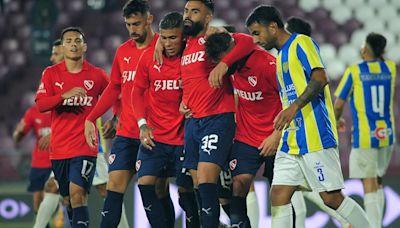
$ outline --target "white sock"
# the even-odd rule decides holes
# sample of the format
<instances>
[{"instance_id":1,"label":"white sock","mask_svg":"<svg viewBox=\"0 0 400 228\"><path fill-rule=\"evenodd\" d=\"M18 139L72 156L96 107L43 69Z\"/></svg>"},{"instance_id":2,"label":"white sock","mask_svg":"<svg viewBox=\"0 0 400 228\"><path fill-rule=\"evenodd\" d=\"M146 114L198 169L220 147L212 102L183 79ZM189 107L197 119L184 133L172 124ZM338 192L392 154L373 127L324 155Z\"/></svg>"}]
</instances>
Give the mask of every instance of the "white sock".
<instances>
[{"instance_id":1,"label":"white sock","mask_svg":"<svg viewBox=\"0 0 400 228\"><path fill-rule=\"evenodd\" d=\"M293 227L293 220L292 216L293 216L291 204L285 204L287 205L277 206L271 206L272 222L272 228L278 228L289 227Z\"/></svg>"},{"instance_id":2,"label":"white sock","mask_svg":"<svg viewBox=\"0 0 400 228\"><path fill-rule=\"evenodd\" d=\"M303 192L304 197L311 201L315 204L322 210L329 214L332 217L336 219L340 222L342 228L343 227L349 227L350 223L349 225L348 221L338 214L336 211L329 207L325 205L319 193L314 191L312 192Z\"/></svg>"},{"instance_id":3,"label":"white sock","mask_svg":"<svg viewBox=\"0 0 400 228\"><path fill-rule=\"evenodd\" d=\"M365 211L367 215L372 226L372 227L377 228L381 227L381 221L379 220L380 214L380 209L378 193L376 192L369 192L371 193L366 193L364 197L364 203Z\"/></svg>"},{"instance_id":4,"label":"white sock","mask_svg":"<svg viewBox=\"0 0 400 228\"><path fill-rule=\"evenodd\" d=\"M44 197L39 207L34 226L34 228L45 228L49 222L58 205L60 197L59 194L49 193L44 193Z\"/></svg>"},{"instance_id":5,"label":"white sock","mask_svg":"<svg viewBox=\"0 0 400 228\"><path fill-rule=\"evenodd\" d=\"M250 221L251 225L252 228L258 228L259 218L259 205L257 199L256 193L254 191L250 191L252 192L249 192L246 199L247 209L247 214Z\"/></svg>"},{"instance_id":6,"label":"white sock","mask_svg":"<svg viewBox=\"0 0 400 228\"><path fill-rule=\"evenodd\" d=\"M345 198L339 207L336 211L340 215L344 218L351 224L352 228L371 228L371 226L366 214L363 210L355 201L348 197L345 197Z\"/></svg>"},{"instance_id":7,"label":"white sock","mask_svg":"<svg viewBox=\"0 0 400 228\"><path fill-rule=\"evenodd\" d=\"M378 196L378 200L380 212L379 217L379 222L380 220L382 225L382 223L384 214L385 202L385 195L384 190L383 188L379 188L377 192Z\"/></svg>"},{"instance_id":8,"label":"white sock","mask_svg":"<svg viewBox=\"0 0 400 228\"><path fill-rule=\"evenodd\" d=\"M307 210L303 195L301 191L295 191L291 199L291 203L293 206L295 214L295 227L298 228L304 228L305 226L305 222Z\"/></svg>"},{"instance_id":9,"label":"white sock","mask_svg":"<svg viewBox=\"0 0 400 228\"><path fill-rule=\"evenodd\" d=\"M118 223L118 228L129 228L129 225L126 214L125 209L124 203L123 202L122 207L121 218L119 224Z\"/></svg>"}]
</instances>

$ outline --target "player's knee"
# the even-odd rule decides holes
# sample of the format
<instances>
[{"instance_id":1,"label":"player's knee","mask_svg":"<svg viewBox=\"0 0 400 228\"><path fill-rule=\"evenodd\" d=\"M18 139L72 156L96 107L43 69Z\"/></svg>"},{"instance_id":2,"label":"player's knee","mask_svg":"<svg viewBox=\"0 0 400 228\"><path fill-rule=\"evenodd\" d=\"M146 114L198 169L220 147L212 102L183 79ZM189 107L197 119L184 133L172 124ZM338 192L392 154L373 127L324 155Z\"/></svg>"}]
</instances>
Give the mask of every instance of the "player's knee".
<instances>
[{"instance_id":1,"label":"player's knee","mask_svg":"<svg viewBox=\"0 0 400 228\"><path fill-rule=\"evenodd\" d=\"M112 191L121 193L125 193L126 188L127 186L121 183L117 180L113 179L110 178L108 182L107 183L107 190L111 190Z\"/></svg>"},{"instance_id":2,"label":"player's knee","mask_svg":"<svg viewBox=\"0 0 400 228\"><path fill-rule=\"evenodd\" d=\"M83 189L71 189L70 194L70 198L71 206L74 208L79 207L85 205L86 205L87 195L85 190Z\"/></svg>"},{"instance_id":3,"label":"player's knee","mask_svg":"<svg viewBox=\"0 0 400 228\"><path fill-rule=\"evenodd\" d=\"M335 210L339 208L340 205L344 199L344 197L339 189L338 191L328 192L321 192L320 195L325 205Z\"/></svg>"},{"instance_id":4,"label":"player's knee","mask_svg":"<svg viewBox=\"0 0 400 228\"><path fill-rule=\"evenodd\" d=\"M169 194L169 183L167 179L163 178L162 179L158 179L156 182L155 187L156 194L159 198L163 198Z\"/></svg>"},{"instance_id":5,"label":"player's knee","mask_svg":"<svg viewBox=\"0 0 400 228\"><path fill-rule=\"evenodd\" d=\"M243 177L239 175L240 176L237 176L233 177L233 195L238 196L245 197L249 191L251 184L252 181L251 178Z\"/></svg>"},{"instance_id":6,"label":"player's knee","mask_svg":"<svg viewBox=\"0 0 400 228\"><path fill-rule=\"evenodd\" d=\"M97 185L96 188L99 194L102 198L105 198L107 194L106 185L107 184L100 184L102 185Z\"/></svg>"},{"instance_id":7,"label":"player's knee","mask_svg":"<svg viewBox=\"0 0 400 228\"><path fill-rule=\"evenodd\" d=\"M273 185L270 192L271 204L273 206L277 206L289 204L291 200L291 196L293 195L294 189L289 188L286 186Z\"/></svg>"},{"instance_id":8,"label":"player's knee","mask_svg":"<svg viewBox=\"0 0 400 228\"><path fill-rule=\"evenodd\" d=\"M45 188L45 192L50 193L52 193L57 194L58 192L58 186L55 179L53 178L52 178L46 183Z\"/></svg>"}]
</instances>

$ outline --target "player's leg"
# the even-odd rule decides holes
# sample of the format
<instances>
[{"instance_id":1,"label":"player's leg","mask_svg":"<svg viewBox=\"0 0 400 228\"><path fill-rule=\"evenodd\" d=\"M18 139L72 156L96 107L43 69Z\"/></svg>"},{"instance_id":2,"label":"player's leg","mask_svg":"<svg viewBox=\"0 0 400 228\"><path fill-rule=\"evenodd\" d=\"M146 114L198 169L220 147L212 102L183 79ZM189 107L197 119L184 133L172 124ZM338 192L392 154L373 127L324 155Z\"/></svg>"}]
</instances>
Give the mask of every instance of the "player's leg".
<instances>
[{"instance_id":1,"label":"player's leg","mask_svg":"<svg viewBox=\"0 0 400 228\"><path fill-rule=\"evenodd\" d=\"M218 195L220 207L220 212L222 208L222 210L230 219L231 215L231 206L232 190L233 180L231 172L229 168L226 168L226 170L222 170L219 176L219 180L217 185L218 187ZM227 225L220 221L219 227L229 227L229 225Z\"/></svg>"},{"instance_id":2,"label":"player's leg","mask_svg":"<svg viewBox=\"0 0 400 228\"><path fill-rule=\"evenodd\" d=\"M111 153L108 158L109 167L108 171L109 179L107 183L107 195L104 204L102 214L101 228L116 228L120 222L123 205L123 198L127 187L135 172L134 168L136 164L137 152L140 144L140 140L128 138L121 136L117 136L113 142Z\"/></svg>"},{"instance_id":3,"label":"player's leg","mask_svg":"<svg viewBox=\"0 0 400 228\"><path fill-rule=\"evenodd\" d=\"M247 215L250 221L251 227L257 228L258 227L259 219L259 206L256 193L254 186L254 181L253 181L248 194L246 198L247 211Z\"/></svg>"},{"instance_id":4,"label":"player's leg","mask_svg":"<svg viewBox=\"0 0 400 228\"><path fill-rule=\"evenodd\" d=\"M70 158L69 179L70 177L69 189L69 193L71 205L73 212L73 223L72 227L89 227L89 213L87 205L88 194L89 194L96 168L96 157L82 156L78 157Z\"/></svg>"},{"instance_id":5,"label":"player's leg","mask_svg":"<svg viewBox=\"0 0 400 228\"><path fill-rule=\"evenodd\" d=\"M200 119L198 135L201 142L199 158L199 162L197 168L197 177L198 187L201 199L201 222L204 227L217 227L219 223L220 208L218 198L217 184L221 170L227 165L232 144L235 128L235 123L233 113L224 113Z\"/></svg>"}]
</instances>

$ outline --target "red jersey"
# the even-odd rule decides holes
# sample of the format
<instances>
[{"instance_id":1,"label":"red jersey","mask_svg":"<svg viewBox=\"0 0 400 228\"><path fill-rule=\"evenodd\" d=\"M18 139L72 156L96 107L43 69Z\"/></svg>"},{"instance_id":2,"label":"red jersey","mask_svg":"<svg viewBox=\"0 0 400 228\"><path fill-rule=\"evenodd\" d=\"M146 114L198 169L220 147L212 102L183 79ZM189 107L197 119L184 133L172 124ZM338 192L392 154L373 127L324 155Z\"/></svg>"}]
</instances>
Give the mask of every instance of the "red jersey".
<instances>
[{"instance_id":1,"label":"red jersey","mask_svg":"<svg viewBox=\"0 0 400 228\"><path fill-rule=\"evenodd\" d=\"M145 117L148 123L149 127L154 128L153 134L155 141L167 144L176 145L183 145L183 138L184 116L179 113L179 107L182 97L181 77L179 64L181 60L180 56L168 58L164 56L163 65L158 65L156 61L153 61L153 55L154 49L148 49L143 55L138 65L134 82L133 105L137 118ZM148 90L148 102L147 113L145 109L145 103L143 97L144 92Z\"/></svg>"},{"instance_id":2,"label":"red jersey","mask_svg":"<svg viewBox=\"0 0 400 228\"><path fill-rule=\"evenodd\" d=\"M280 99L278 85L276 77L276 70L275 57L270 54L266 51L256 48L248 58L242 67L231 76L231 80L236 93L239 99L236 117L237 126L236 128L235 139L254 147L259 147L263 140L273 132L274 128L273 120L281 110L282 107Z\"/></svg>"},{"instance_id":3,"label":"red jersey","mask_svg":"<svg viewBox=\"0 0 400 228\"><path fill-rule=\"evenodd\" d=\"M222 88L215 89L210 86L208 81L209 75L216 65L211 60L206 58L205 45L205 41L204 36L199 36L197 37L189 37L187 41L186 47L183 53L181 61L182 82L183 90L183 101L193 113L193 117L198 118L228 112L235 112L232 88L228 77L224 77ZM244 34L237 33L232 35L237 45L235 47L222 61L229 65L250 53L255 46L251 37Z\"/></svg>"},{"instance_id":4,"label":"red jersey","mask_svg":"<svg viewBox=\"0 0 400 228\"><path fill-rule=\"evenodd\" d=\"M51 113L49 112L40 113L36 105L34 105L27 110L23 118L23 121L25 125L24 130L24 135L28 134L32 129L33 129L36 140L34 148L32 152L32 156L31 167L38 168L51 168L51 162L49 156L50 152L45 150L39 150L38 145L39 139L44 136L49 135L51 131Z\"/></svg>"},{"instance_id":5,"label":"red jersey","mask_svg":"<svg viewBox=\"0 0 400 228\"><path fill-rule=\"evenodd\" d=\"M135 77L137 65L141 56L145 50L151 47L154 47L158 38L158 34L155 34L153 38L147 47L138 49L135 41L131 39L122 44L117 50L114 59L112 66L110 83L100 100L93 113L91 113L87 119L93 122L112 106L120 95L121 97L121 103L119 119L117 130L117 135L132 138L139 139L139 130L133 110L131 106L132 104L131 97L133 86L133 82Z\"/></svg>"},{"instance_id":6,"label":"red jersey","mask_svg":"<svg viewBox=\"0 0 400 228\"><path fill-rule=\"evenodd\" d=\"M68 72L64 61L60 63L49 67L43 72L41 84L38 90L36 99L40 110L43 110L43 102L58 99L55 108L51 108L51 127L52 131L51 138L51 148L50 159L55 160L65 159L80 156L97 156L98 151L97 148L90 148L86 142L84 134L84 123L87 116L96 104L99 97L108 84L108 79L106 74L103 70L92 65L84 61L81 72L77 73L72 73ZM81 87L85 88L87 96L83 97L73 97L66 99L62 99L61 95L74 87Z\"/></svg>"}]
</instances>

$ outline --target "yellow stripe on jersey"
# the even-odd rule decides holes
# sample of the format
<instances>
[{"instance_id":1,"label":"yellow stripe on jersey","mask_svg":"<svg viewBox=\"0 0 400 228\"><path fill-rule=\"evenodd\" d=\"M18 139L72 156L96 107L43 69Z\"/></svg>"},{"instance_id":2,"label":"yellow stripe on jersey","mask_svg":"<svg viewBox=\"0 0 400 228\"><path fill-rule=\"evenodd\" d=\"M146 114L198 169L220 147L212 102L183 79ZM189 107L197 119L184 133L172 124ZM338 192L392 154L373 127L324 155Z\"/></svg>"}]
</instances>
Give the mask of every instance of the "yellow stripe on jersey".
<instances>
[{"instance_id":1,"label":"yellow stripe on jersey","mask_svg":"<svg viewBox=\"0 0 400 228\"><path fill-rule=\"evenodd\" d=\"M280 150L291 154L305 154L309 152L322 151L324 148L337 147L337 134L332 102L330 95L329 88L325 87L323 93L305 106L297 113L289 128L283 132L282 138L280 146ZM284 110L288 107L304 92L310 80L312 71L318 68L325 68L320 55L318 46L309 36L299 35L294 33L282 47L277 56L277 76L279 84L281 98Z\"/></svg>"}]
</instances>

